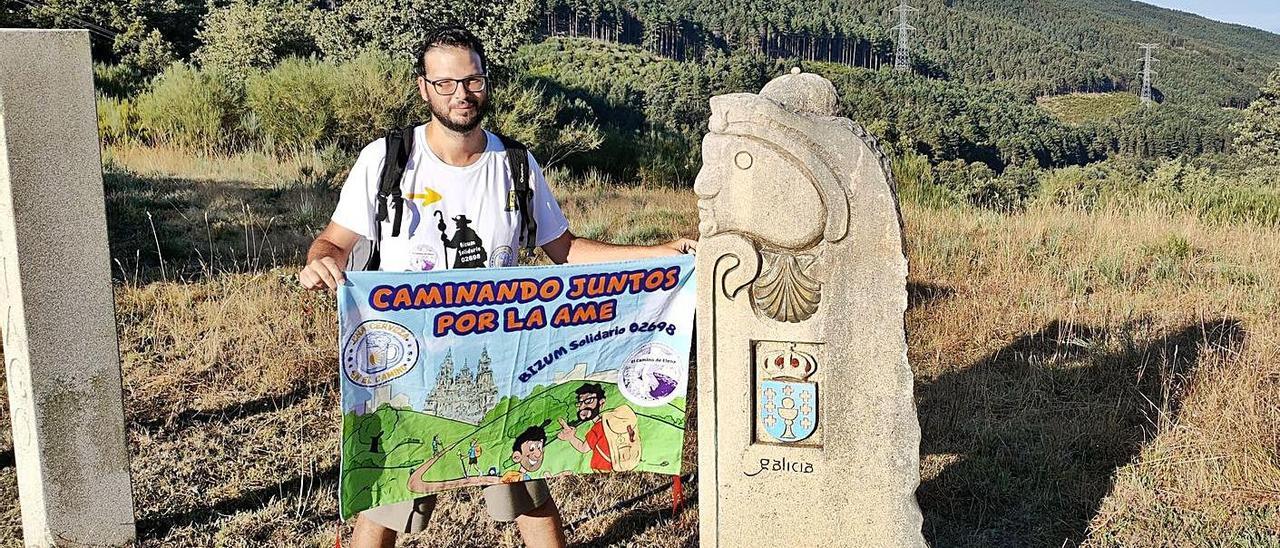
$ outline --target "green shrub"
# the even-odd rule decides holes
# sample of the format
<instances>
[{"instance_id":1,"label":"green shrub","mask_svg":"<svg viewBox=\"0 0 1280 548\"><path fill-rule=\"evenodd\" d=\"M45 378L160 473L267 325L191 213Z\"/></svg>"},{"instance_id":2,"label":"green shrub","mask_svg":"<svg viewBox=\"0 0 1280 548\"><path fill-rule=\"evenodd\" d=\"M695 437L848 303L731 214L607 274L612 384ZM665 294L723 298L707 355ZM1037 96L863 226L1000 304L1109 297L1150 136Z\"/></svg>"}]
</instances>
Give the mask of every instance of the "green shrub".
<instances>
[{"instance_id":1,"label":"green shrub","mask_svg":"<svg viewBox=\"0 0 1280 548\"><path fill-rule=\"evenodd\" d=\"M934 178L942 193L949 194L956 200L967 202L973 205L998 211L1012 211L1024 208L1039 186L1040 173L1033 160L1008 168L1002 173L998 175L986 164L978 162L966 163L961 159L940 162L937 166ZM939 190L932 190L932 194L939 194Z\"/></svg>"},{"instance_id":2,"label":"green shrub","mask_svg":"<svg viewBox=\"0 0 1280 548\"><path fill-rule=\"evenodd\" d=\"M93 69L95 90L101 95L114 98L123 98L135 95L143 86L145 79L127 66L120 64L114 64L94 63Z\"/></svg>"},{"instance_id":3,"label":"green shrub","mask_svg":"<svg viewBox=\"0 0 1280 548\"><path fill-rule=\"evenodd\" d=\"M1083 167L1069 167L1043 173L1035 200L1046 204L1091 210L1104 206L1125 208L1134 205L1154 204L1194 214L1203 219L1218 222L1254 222L1266 225L1280 225L1280 166L1256 162L1254 158L1238 155L1211 155L1192 159L1146 160L1130 156L1120 156Z\"/></svg>"},{"instance_id":4,"label":"green shrub","mask_svg":"<svg viewBox=\"0 0 1280 548\"><path fill-rule=\"evenodd\" d=\"M683 185L687 186L692 184L701 166L700 149L697 141L682 134L660 131L647 131L633 145L638 152L638 168L637 177L641 183L676 186Z\"/></svg>"},{"instance_id":5,"label":"green shrub","mask_svg":"<svg viewBox=\"0 0 1280 548\"><path fill-rule=\"evenodd\" d=\"M229 5L213 8L204 19L198 36L202 44L194 55L203 68L235 80L243 80L247 75L270 66L287 55L305 55L314 52L307 26L309 4L290 0L236 0Z\"/></svg>"},{"instance_id":6,"label":"green shrub","mask_svg":"<svg viewBox=\"0 0 1280 548\"><path fill-rule=\"evenodd\" d=\"M358 149L379 137L389 128L403 126L411 122L424 121L430 116L425 103L420 99L409 60L393 58L390 54L376 51L366 51L352 60L336 66L336 85L332 103L336 126L336 136L339 143L349 149Z\"/></svg>"},{"instance_id":7,"label":"green shrub","mask_svg":"<svg viewBox=\"0 0 1280 548\"><path fill-rule=\"evenodd\" d=\"M539 3L532 0L403 0L392 2L381 0L346 0L333 3L333 9L313 10L309 25L311 35L326 58L346 60L354 58L368 48L411 58L426 29L445 24L456 24L472 30L485 44L486 53L495 66L503 66L520 44L527 42L532 31Z\"/></svg>"},{"instance_id":8,"label":"green shrub","mask_svg":"<svg viewBox=\"0 0 1280 548\"><path fill-rule=\"evenodd\" d=\"M908 200L914 203L936 207L940 207L955 203L955 196L945 188L935 183L934 174L927 157L914 153L907 153L894 156L891 165L898 191L900 200Z\"/></svg>"},{"instance_id":9,"label":"green shrub","mask_svg":"<svg viewBox=\"0 0 1280 548\"><path fill-rule=\"evenodd\" d=\"M1039 182L1038 167L1032 162L1026 162L1015 167L1008 168L997 177L986 180L972 189L968 199L976 205L999 211L1012 211L1022 209L1037 189Z\"/></svg>"},{"instance_id":10,"label":"green shrub","mask_svg":"<svg viewBox=\"0 0 1280 548\"><path fill-rule=\"evenodd\" d=\"M172 64L153 83L151 91L138 97L136 108L142 125L154 141L202 150L227 149L237 145L239 120L243 110L241 94L232 84L184 64Z\"/></svg>"},{"instance_id":11,"label":"green shrub","mask_svg":"<svg viewBox=\"0 0 1280 548\"><path fill-rule=\"evenodd\" d=\"M544 83L551 96L560 94L582 106L583 113L578 119L599 124L601 146L589 155L579 155L568 159L564 164L575 170L599 169L618 179L666 183L691 183L699 167L700 141L705 131L710 109L706 99L712 95L738 91L758 91L764 71L762 59L746 56L714 56L703 63L681 63L660 57L636 47L608 44L591 40L553 38L521 48L511 67L526 78Z\"/></svg>"},{"instance_id":12,"label":"green shrub","mask_svg":"<svg viewBox=\"0 0 1280 548\"><path fill-rule=\"evenodd\" d=\"M143 128L139 114L133 103L128 99L119 99L112 97L99 96L97 100L97 114L100 138L105 143L111 144L129 142L137 140L144 137Z\"/></svg>"},{"instance_id":13,"label":"green shrub","mask_svg":"<svg viewBox=\"0 0 1280 548\"><path fill-rule=\"evenodd\" d=\"M1266 84L1261 87L1259 96L1244 112L1242 118L1233 125L1232 130L1237 134L1235 144L1237 148L1244 153L1257 158L1273 160L1280 159L1280 66L1270 76Z\"/></svg>"},{"instance_id":14,"label":"green shrub","mask_svg":"<svg viewBox=\"0 0 1280 548\"><path fill-rule=\"evenodd\" d=\"M296 152L315 149L333 140L337 119L335 112L335 97L339 88L337 71L330 65L314 59L288 58L267 72L250 76L246 83L247 105L255 117L266 146L282 151Z\"/></svg>"},{"instance_id":15,"label":"green shrub","mask_svg":"<svg viewBox=\"0 0 1280 548\"><path fill-rule=\"evenodd\" d=\"M492 99L496 107L488 122L492 128L529 145L544 167L552 167L577 154L599 149L605 139L589 107L582 99L568 99L563 94L547 92L546 85L517 80L503 85L495 86Z\"/></svg>"},{"instance_id":16,"label":"green shrub","mask_svg":"<svg viewBox=\"0 0 1280 548\"><path fill-rule=\"evenodd\" d=\"M155 76L179 59L171 44L161 33L159 29L149 27L141 18L131 21L115 39L115 46L120 54L119 63L133 73L139 75L141 80Z\"/></svg>"},{"instance_id":17,"label":"green shrub","mask_svg":"<svg viewBox=\"0 0 1280 548\"><path fill-rule=\"evenodd\" d=\"M1106 172L1095 165L1088 166L1073 166L1049 171L1042 177L1040 189L1035 200L1056 206L1076 208L1085 211L1092 211L1104 202L1105 198L1115 192L1108 185L1111 181L1107 176Z\"/></svg>"}]
</instances>

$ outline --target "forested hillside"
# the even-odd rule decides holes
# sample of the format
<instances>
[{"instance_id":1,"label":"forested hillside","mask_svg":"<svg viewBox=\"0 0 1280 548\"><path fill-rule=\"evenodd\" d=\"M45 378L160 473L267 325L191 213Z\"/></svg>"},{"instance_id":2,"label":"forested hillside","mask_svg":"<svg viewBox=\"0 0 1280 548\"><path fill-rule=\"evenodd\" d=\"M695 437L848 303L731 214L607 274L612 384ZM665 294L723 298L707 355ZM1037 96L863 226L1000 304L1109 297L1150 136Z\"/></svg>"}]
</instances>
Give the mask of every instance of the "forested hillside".
<instances>
[{"instance_id":1,"label":"forested hillside","mask_svg":"<svg viewBox=\"0 0 1280 548\"><path fill-rule=\"evenodd\" d=\"M1280 61L1280 35L1125 0L919 0L910 3L921 10L913 15L916 71L974 82L1005 81L1014 89L1031 94L1131 89L1139 69L1137 42L1159 43L1157 93L1172 101L1241 107L1253 98L1268 72ZM890 11L897 0L842 2L830 0L679 0L668 2L649 0L545 0L541 28L547 33L591 36L619 41L643 43L670 56L684 58L712 48L746 49L774 56L833 61L873 68L892 61L893 42L888 30L894 23Z\"/></svg>"}]
</instances>

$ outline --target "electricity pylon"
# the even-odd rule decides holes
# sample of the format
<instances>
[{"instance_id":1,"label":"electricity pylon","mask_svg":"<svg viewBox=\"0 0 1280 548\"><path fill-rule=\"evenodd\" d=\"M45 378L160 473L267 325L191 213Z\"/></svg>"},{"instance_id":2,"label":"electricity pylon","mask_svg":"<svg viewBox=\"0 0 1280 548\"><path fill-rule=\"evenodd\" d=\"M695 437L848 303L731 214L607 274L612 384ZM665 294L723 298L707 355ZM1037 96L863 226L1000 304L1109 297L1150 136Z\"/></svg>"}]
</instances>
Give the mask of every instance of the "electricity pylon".
<instances>
[{"instance_id":1,"label":"electricity pylon","mask_svg":"<svg viewBox=\"0 0 1280 548\"><path fill-rule=\"evenodd\" d=\"M900 4L891 11L898 13L899 19L899 24L889 29L898 31L894 62L894 70L901 72L910 72L911 68L909 38L908 32L917 29L908 23L908 13L918 11L919 10L906 4L906 0L900 0Z\"/></svg>"},{"instance_id":2,"label":"electricity pylon","mask_svg":"<svg viewBox=\"0 0 1280 548\"><path fill-rule=\"evenodd\" d=\"M1148 106L1153 103L1151 85L1151 77L1155 72L1152 68L1152 63L1158 60L1152 57L1152 50L1158 46L1153 43L1139 43L1138 47L1144 51L1143 61L1142 77L1143 81L1141 95L1141 101L1144 106Z\"/></svg>"}]
</instances>

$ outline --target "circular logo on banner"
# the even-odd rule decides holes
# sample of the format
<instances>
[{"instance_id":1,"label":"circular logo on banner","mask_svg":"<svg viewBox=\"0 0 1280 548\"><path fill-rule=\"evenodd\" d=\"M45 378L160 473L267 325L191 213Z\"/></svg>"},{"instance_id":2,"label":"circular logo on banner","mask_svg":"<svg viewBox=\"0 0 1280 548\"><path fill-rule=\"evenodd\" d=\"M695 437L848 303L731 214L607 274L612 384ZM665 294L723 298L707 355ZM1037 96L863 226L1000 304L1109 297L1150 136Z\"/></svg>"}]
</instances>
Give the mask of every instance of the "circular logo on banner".
<instances>
[{"instance_id":1,"label":"circular logo on banner","mask_svg":"<svg viewBox=\"0 0 1280 548\"><path fill-rule=\"evenodd\" d=\"M654 407L665 404L684 394L687 380L688 364L683 360L678 359L676 352L669 346L661 343L649 343L640 347L623 362L619 376L619 390L631 402L641 406Z\"/></svg>"},{"instance_id":2,"label":"circular logo on banner","mask_svg":"<svg viewBox=\"0 0 1280 548\"><path fill-rule=\"evenodd\" d=\"M414 367L419 357L419 348L417 340L409 329L393 322L382 320L369 320L360 324L348 338L343 348L343 358L344 372L350 381L360 386L371 387L384 384L404 375Z\"/></svg>"}]
</instances>

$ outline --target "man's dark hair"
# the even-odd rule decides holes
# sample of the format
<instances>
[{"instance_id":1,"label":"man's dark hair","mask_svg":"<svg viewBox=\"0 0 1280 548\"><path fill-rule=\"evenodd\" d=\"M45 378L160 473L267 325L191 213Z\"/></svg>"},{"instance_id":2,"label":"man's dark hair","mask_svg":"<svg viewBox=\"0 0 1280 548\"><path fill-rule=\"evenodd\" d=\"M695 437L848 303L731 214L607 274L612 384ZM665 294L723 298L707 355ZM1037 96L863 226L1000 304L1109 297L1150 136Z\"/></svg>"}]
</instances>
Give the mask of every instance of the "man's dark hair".
<instances>
[{"instance_id":1,"label":"man's dark hair","mask_svg":"<svg viewBox=\"0 0 1280 548\"><path fill-rule=\"evenodd\" d=\"M579 387L574 393L578 396L592 394L596 395L599 399L605 399L605 392L601 385L597 383L586 383Z\"/></svg>"},{"instance_id":2,"label":"man's dark hair","mask_svg":"<svg viewBox=\"0 0 1280 548\"><path fill-rule=\"evenodd\" d=\"M523 444L530 441L536 441L545 444L546 440L545 432L541 427L535 426L530 426L518 436L513 444L513 452L521 452Z\"/></svg>"},{"instance_id":3,"label":"man's dark hair","mask_svg":"<svg viewBox=\"0 0 1280 548\"><path fill-rule=\"evenodd\" d=\"M467 29L457 26L444 26L431 29L427 31L422 44L417 51L416 65L416 71L419 76L426 76L425 55L432 48L449 46L469 49L475 52L480 58L481 70L487 72L488 64L483 45L479 39Z\"/></svg>"}]
</instances>

